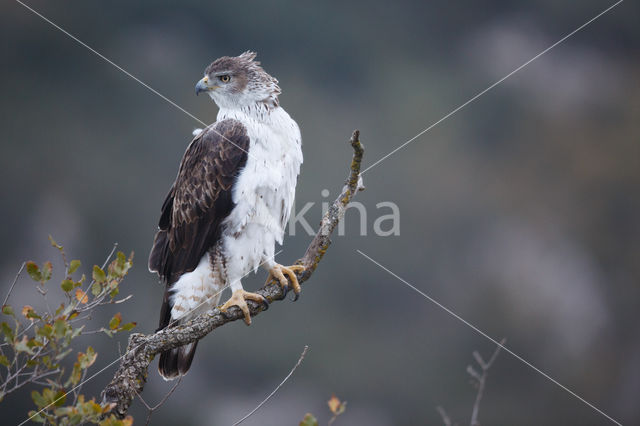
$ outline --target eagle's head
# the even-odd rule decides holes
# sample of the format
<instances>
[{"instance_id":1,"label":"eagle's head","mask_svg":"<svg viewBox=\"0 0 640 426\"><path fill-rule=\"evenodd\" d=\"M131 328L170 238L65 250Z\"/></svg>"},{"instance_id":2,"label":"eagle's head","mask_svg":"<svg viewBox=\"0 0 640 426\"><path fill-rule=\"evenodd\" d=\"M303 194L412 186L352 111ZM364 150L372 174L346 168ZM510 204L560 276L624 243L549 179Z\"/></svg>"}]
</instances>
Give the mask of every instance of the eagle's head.
<instances>
[{"instance_id":1,"label":"eagle's head","mask_svg":"<svg viewBox=\"0 0 640 426\"><path fill-rule=\"evenodd\" d=\"M248 51L236 57L225 56L217 59L205 69L204 76L195 86L196 94L206 91L220 108L237 109L256 104L262 104L270 108L278 106L278 96L281 92L276 79L271 76L260 66L260 62L255 61L256 53Z\"/></svg>"}]
</instances>

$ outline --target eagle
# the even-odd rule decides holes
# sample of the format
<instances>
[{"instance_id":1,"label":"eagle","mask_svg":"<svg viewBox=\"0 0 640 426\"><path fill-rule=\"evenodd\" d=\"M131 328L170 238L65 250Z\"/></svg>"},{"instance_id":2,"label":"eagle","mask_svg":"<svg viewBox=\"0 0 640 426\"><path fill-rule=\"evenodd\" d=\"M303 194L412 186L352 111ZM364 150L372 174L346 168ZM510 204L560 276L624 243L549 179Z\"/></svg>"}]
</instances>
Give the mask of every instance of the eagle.
<instances>
[{"instance_id":1,"label":"eagle","mask_svg":"<svg viewBox=\"0 0 640 426\"><path fill-rule=\"evenodd\" d=\"M298 125L280 105L278 97L281 93L277 80L266 72L255 59L256 53L248 51L236 57L222 56L211 63L195 86L196 94L207 93L219 108L216 121L202 130L197 129L181 161L177 176L162 205L158 228L149 257L149 270L158 274L165 287L158 330L185 323L196 316L217 306L223 289L230 287L233 295L218 309L224 312L233 305L242 309L247 326L251 323L247 299L269 306L265 297L244 290L240 279L263 265L269 272L267 282L278 281L285 292L289 290L288 276L297 299L301 289L295 273L303 268L299 264L287 267L274 262L275 243L281 244L294 200L296 184L302 162L301 137ZM191 365L198 341L163 352L159 358L159 373L168 381L185 374Z\"/></svg>"}]
</instances>

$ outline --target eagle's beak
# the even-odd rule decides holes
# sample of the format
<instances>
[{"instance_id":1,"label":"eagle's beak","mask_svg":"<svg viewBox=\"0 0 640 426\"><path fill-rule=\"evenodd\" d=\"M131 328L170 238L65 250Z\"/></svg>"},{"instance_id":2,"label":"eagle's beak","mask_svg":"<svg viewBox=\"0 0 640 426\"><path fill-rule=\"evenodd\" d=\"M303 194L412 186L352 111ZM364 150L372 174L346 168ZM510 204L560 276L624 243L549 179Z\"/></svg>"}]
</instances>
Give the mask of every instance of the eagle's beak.
<instances>
[{"instance_id":1,"label":"eagle's beak","mask_svg":"<svg viewBox=\"0 0 640 426\"><path fill-rule=\"evenodd\" d=\"M204 77L203 79L199 80L195 87L196 95L197 95L201 92L206 92L212 90L213 90L218 87L216 86L210 86L208 77Z\"/></svg>"}]
</instances>

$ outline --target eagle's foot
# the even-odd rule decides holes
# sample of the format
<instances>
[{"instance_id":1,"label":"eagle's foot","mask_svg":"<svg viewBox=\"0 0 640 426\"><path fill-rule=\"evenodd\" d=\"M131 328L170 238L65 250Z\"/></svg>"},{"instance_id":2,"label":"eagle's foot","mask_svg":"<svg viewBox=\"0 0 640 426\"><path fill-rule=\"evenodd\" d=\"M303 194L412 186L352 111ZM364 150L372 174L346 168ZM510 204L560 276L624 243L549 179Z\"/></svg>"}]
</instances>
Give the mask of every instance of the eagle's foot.
<instances>
[{"instance_id":1,"label":"eagle's foot","mask_svg":"<svg viewBox=\"0 0 640 426\"><path fill-rule=\"evenodd\" d=\"M269 308L269 303L266 298L256 293L252 293L241 289L233 292L231 298L218 309L224 313L232 306L238 306L242 311L244 315L244 320L247 325L251 324L250 310L245 300L251 300L261 304L264 306L265 310Z\"/></svg>"},{"instance_id":2,"label":"eagle's foot","mask_svg":"<svg viewBox=\"0 0 640 426\"><path fill-rule=\"evenodd\" d=\"M296 272L301 272L305 270L305 267L301 265L284 266L277 263L274 267L269 270L269 275L265 284L268 284L275 279L279 282L286 296L289 289L289 282L287 276L290 280L295 296L294 300L298 300L301 288L296 275Z\"/></svg>"}]
</instances>

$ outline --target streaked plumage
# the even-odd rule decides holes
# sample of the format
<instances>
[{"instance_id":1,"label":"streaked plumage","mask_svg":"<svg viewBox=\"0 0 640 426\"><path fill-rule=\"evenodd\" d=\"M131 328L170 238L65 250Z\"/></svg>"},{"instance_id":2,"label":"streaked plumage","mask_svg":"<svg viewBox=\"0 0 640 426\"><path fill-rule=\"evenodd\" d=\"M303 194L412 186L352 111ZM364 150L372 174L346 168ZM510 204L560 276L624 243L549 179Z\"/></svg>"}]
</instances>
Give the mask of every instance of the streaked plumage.
<instances>
[{"instance_id":1,"label":"streaked plumage","mask_svg":"<svg viewBox=\"0 0 640 426\"><path fill-rule=\"evenodd\" d=\"M302 161L300 132L297 125L279 105L278 98L280 90L275 79L267 74L254 59L255 53L247 52L237 57L223 57L213 62L205 71L205 76L196 87L196 91L207 91L220 108L216 122L197 134L185 152L177 177L163 204L159 226L149 260L149 270L158 273L166 285L160 321L160 329L186 321L218 304L222 288L230 285L234 296L225 306L236 304L241 306L245 299L253 299L253 294L242 291L241 278L262 264L270 271L282 267L273 260L276 241L281 244L295 194L296 181ZM189 345L160 354L159 370L163 377L170 379L186 372L191 364L197 341Z\"/></svg>"}]
</instances>

